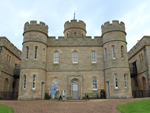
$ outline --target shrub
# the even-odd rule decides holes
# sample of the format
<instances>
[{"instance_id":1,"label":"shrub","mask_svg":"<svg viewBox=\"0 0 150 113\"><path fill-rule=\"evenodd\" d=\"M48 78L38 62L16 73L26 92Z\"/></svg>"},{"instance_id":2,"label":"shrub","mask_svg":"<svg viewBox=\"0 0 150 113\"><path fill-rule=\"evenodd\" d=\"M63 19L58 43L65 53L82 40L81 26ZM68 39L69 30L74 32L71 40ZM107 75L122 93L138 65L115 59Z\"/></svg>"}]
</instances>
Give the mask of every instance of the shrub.
<instances>
[{"instance_id":1,"label":"shrub","mask_svg":"<svg viewBox=\"0 0 150 113\"><path fill-rule=\"evenodd\" d=\"M43 97L47 100L51 99L50 98L49 94L47 93L45 93L45 97Z\"/></svg>"}]
</instances>

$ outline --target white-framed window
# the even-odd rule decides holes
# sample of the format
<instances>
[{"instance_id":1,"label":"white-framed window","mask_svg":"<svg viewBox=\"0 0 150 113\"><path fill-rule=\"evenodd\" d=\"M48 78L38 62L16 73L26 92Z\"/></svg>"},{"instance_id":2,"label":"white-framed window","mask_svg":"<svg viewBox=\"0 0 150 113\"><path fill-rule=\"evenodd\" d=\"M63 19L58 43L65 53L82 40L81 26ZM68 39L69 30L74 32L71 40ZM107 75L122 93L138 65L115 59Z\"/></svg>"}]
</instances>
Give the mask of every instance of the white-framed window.
<instances>
[{"instance_id":1,"label":"white-framed window","mask_svg":"<svg viewBox=\"0 0 150 113\"><path fill-rule=\"evenodd\" d=\"M91 52L91 57L92 63L96 63L97 61L96 52L94 51Z\"/></svg>"},{"instance_id":2,"label":"white-framed window","mask_svg":"<svg viewBox=\"0 0 150 113\"><path fill-rule=\"evenodd\" d=\"M127 83L126 78L127 80L126 76L127 77L125 73L124 77L125 89L127 87Z\"/></svg>"},{"instance_id":3,"label":"white-framed window","mask_svg":"<svg viewBox=\"0 0 150 113\"><path fill-rule=\"evenodd\" d=\"M115 88L118 89L118 78L116 74L115 77Z\"/></svg>"},{"instance_id":4,"label":"white-framed window","mask_svg":"<svg viewBox=\"0 0 150 113\"><path fill-rule=\"evenodd\" d=\"M36 45L35 47L35 59L37 59L37 51L38 47Z\"/></svg>"},{"instance_id":5,"label":"white-framed window","mask_svg":"<svg viewBox=\"0 0 150 113\"><path fill-rule=\"evenodd\" d=\"M115 56L115 47L116 46L112 45L112 55L113 59L117 58Z\"/></svg>"},{"instance_id":6,"label":"white-framed window","mask_svg":"<svg viewBox=\"0 0 150 113\"><path fill-rule=\"evenodd\" d=\"M78 52L74 51L73 54L73 63L78 63Z\"/></svg>"},{"instance_id":7,"label":"white-framed window","mask_svg":"<svg viewBox=\"0 0 150 113\"><path fill-rule=\"evenodd\" d=\"M95 77L93 77L93 90L97 90L97 78Z\"/></svg>"},{"instance_id":8,"label":"white-framed window","mask_svg":"<svg viewBox=\"0 0 150 113\"><path fill-rule=\"evenodd\" d=\"M54 52L54 63L59 63L59 52L55 51L57 52Z\"/></svg>"},{"instance_id":9,"label":"white-framed window","mask_svg":"<svg viewBox=\"0 0 150 113\"><path fill-rule=\"evenodd\" d=\"M2 47L0 47L0 52L1 54Z\"/></svg>"},{"instance_id":10,"label":"white-framed window","mask_svg":"<svg viewBox=\"0 0 150 113\"><path fill-rule=\"evenodd\" d=\"M45 58L45 47L43 50L43 54L42 59L44 62Z\"/></svg>"},{"instance_id":11,"label":"white-framed window","mask_svg":"<svg viewBox=\"0 0 150 113\"><path fill-rule=\"evenodd\" d=\"M57 89L58 89L58 85L59 81L58 83L58 78L55 78L54 77L53 82Z\"/></svg>"},{"instance_id":12,"label":"white-framed window","mask_svg":"<svg viewBox=\"0 0 150 113\"><path fill-rule=\"evenodd\" d=\"M105 57L107 61L107 48L105 48Z\"/></svg>"},{"instance_id":13,"label":"white-framed window","mask_svg":"<svg viewBox=\"0 0 150 113\"><path fill-rule=\"evenodd\" d=\"M26 48L26 59L28 59L29 49L28 45Z\"/></svg>"},{"instance_id":14,"label":"white-framed window","mask_svg":"<svg viewBox=\"0 0 150 113\"><path fill-rule=\"evenodd\" d=\"M123 49L124 49L122 44L121 49L121 55L122 59L124 56L123 52L124 53Z\"/></svg>"},{"instance_id":15,"label":"white-framed window","mask_svg":"<svg viewBox=\"0 0 150 113\"><path fill-rule=\"evenodd\" d=\"M26 87L26 75L24 75L24 83L23 86L25 90Z\"/></svg>"},{"instance_id":16,"label":"white-framed window","mask_svg":"<svg viewBox=\"0 0 150 113\"><path fill-rule=\"evenodd\" d=\"M33 82L32 89L35 89L36 79L36 75L33 75Z\"/></svg>"}]
</instances>

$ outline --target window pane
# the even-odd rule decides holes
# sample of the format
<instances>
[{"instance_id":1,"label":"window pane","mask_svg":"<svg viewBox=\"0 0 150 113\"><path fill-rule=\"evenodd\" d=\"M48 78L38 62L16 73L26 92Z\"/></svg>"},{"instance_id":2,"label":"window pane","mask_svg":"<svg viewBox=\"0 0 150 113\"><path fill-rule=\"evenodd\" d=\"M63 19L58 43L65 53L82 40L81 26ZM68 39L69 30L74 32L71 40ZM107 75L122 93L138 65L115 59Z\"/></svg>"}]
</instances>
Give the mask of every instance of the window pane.
<instances>
[{"instance_id":1,"label":"window pane","mask_svg":"<svg viewBox=\"0 0 150 113\"><path fill-rule=\"evenodd\" d=\"M55 52L54 55L54 63L59 63L59 52Z\"/></svg>"},{"instance_id":2,"label":"window pane","mask_svg":"<svg viewBox=\"0 0 150 113\"><path fill-rule=\"evenodd\" d=\"M26 87L26 76L24 74L24 90Z\"/></svg>"},{"instance_id":3,"label":"window pane","mask_svg":"<svg viewBox=\"0 0 150 113\"><path fill-rule=\"evenodd\" d=\"M77 52L73 52L73 63L77 63L78 61L78 53Z\"/></svg>"},{"instance_id":4,"label":"window pane","mask_svg":"<svg viewBox=\"0 0 150 113\"><path fill-rule=\"evenodd\" d=\"M37 59L37 45L35 48L35 59Z\"/></svg>"},{"instance_id":5,"label":"window pane","mask_svg":"<svg viewBox=\"0 0 150 113\"><path fill-rule=\"evenodd\" d=\"M26 59L28 59L29 47L27 45L26 50Z\"/></svg>"},{"instance_id":6,"label":"window pane","mask_svg":"<svg viewBox=\"0 0 150 113\"><path fill-rule=\"evenodd\" d=\"M93 89L97 89L97 78L94 77L93 80L93 84L92 82L93 86Z\"/></svg>"},{"instance_id":7,"label":"window pane","mask_svg":"<svg viewBox=\"0 0 150 113\"><path fill-rule=\"evenodd\" d=\"M121 46L121 55L123 59L123 46Z\"/></svg>"},{"instance_id":8,"label":"window pane","mask_svg":"<svg viewBox=\"0 0 150 113\"><path fill-rule=\"evenodd\" d=\"M115 57L115 46L113 44L112 49L112 53L114 59Z\"/></svg>"},{"instance_id":9,"label":"window pane","mask_svg":"<svg viewBox=\"0 0 150 113\"><path fill-rule=\"evenodd\" d=\"M36 77L37 76L33 75L33 87L35 90L35 81Z\"/></svg>"}]
</instances>

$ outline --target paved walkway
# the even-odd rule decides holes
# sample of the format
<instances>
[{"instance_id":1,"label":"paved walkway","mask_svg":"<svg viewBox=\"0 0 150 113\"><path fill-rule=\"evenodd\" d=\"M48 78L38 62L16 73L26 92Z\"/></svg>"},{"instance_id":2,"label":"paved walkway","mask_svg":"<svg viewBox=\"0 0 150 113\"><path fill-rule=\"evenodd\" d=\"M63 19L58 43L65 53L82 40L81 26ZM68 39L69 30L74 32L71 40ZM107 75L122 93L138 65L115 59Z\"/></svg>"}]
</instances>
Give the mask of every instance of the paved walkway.
<instances>
[{"instance_id":1,"label":"paved walkway","mask_svg":"<svg viewBox=\"0 0 150 113\"><path fill-rule=\"evenodd\" d=\"M145 98L138 98L136 99L112 99L106 100L108 99L102 100L93 100L77 102L63 102L55 100L56 101L48 100L44 100L26 101L14 101L0 100L0 104L3 104L14 109L15 112L13 113L120 113L116 108L116 106L120 104L124 104L130 102L138 100L147 99Z\"/></svg>"}]
</instances>

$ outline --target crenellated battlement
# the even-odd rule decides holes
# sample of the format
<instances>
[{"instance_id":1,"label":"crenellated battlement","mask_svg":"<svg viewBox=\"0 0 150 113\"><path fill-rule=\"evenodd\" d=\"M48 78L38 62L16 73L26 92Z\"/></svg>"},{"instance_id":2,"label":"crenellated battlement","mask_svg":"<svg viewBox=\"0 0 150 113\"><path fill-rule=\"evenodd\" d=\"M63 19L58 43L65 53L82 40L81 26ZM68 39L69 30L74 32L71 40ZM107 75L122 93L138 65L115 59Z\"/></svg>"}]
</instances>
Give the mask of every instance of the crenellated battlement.
<instances>
[{"instance_id":1,"label":"crenellated battlement","mask_svg":"<svg viewBox=\"0 0 150 113\"><path fill-rule=\"evenodd\" d=\"M22 52L15 46L14 47L14 43L13 45L6 37L0 37L0 43L1 41L0 46L4 46L5 47L9 50L15 55L19 58L21 59Z\"/></svg>"},{"instance_id":2,"label":"crenellated battlement","mask_svg":"<svg viewBox=\"0 0 150 113\"><path fill-rule=\"evenodd\" d=\"M47 35L48 33L48 27L44 22L40 22L38 25L37 21L30 21L30 23L28 22L25 23L24 28L24 33L32 31L36 31L41 32Z\"/></svg>"},{"instance_id":3,"label":"crenellated battlement","mask_svg":"<svg viewBox=\"0 0 150 113\"><path fill-rule=\"evenodd\" d=\"M118 20L113 20L111 24L109 21L108 21L104 23L105 24L101 26L102 34L104 34L108 32L115 31L121 31L125 33L125 25L121 20L120 24Z\"/></svg>"},{"instance_id":4,"label":"crenellated battlement","mask_svg":"<svg viewBox=\"0 0 150 113\"><path fill-rule=\"evenodd\" d=\"M76 28L85 30L86 32L86 25L83 21L79 20L80 21L75 20L71 20L71 22L67 21L64 25L64 32L68 29Z\"/></svg>"}]
</instances>

